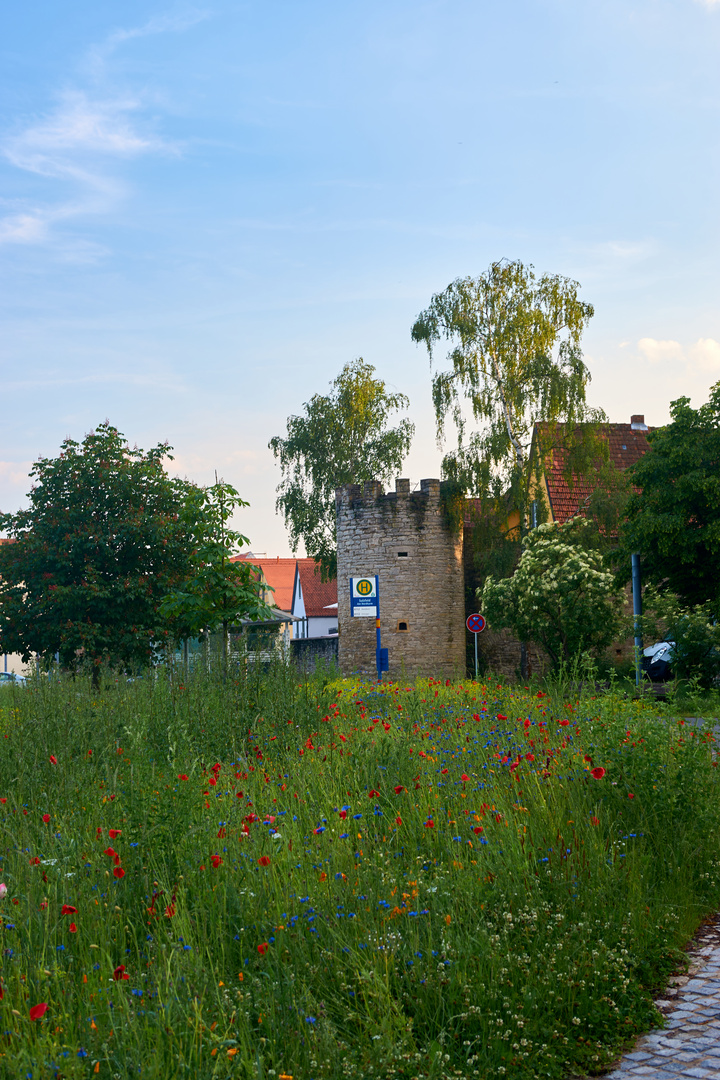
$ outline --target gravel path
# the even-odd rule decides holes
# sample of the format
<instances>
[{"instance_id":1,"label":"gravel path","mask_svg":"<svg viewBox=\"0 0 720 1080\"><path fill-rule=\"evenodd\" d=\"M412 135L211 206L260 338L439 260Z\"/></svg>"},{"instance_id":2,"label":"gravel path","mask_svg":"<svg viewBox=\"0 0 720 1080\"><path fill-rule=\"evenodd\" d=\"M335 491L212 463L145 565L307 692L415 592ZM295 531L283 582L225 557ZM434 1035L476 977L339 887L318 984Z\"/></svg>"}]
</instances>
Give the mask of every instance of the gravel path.
<instances>
[{"instance_id":1,"label":"gravel path","mask_svg":"<svg viewBox=\"0 0 720 1080\"><path fill-rule=\"evenodd\" d=\"M628 1080L641 1077L662 1080L672 1077L702 1078L720 1080L720 915L700 928L688 952L691 963L688 974L674 977L664 996L655 1003L668 1020L666 1026L640 1038L633 1050L625 1054L604 1080Z\"/></svg>"}]
</instances>

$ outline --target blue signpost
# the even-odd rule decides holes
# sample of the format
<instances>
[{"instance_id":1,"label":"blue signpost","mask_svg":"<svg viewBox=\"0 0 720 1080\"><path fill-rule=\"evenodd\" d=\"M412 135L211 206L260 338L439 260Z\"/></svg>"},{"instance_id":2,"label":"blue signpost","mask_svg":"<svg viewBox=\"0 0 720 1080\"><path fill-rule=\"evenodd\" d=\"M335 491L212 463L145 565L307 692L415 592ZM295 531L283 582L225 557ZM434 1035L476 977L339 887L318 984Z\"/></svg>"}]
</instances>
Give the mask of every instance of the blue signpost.
<instances>
[{"instance_id":1,"label":"blue signpost","mask_svg":"<svg viewBox=\"0 0 720 1080\"><path fill-rule=\"evenodd\" d=\"M377 575L361 577L350 577L351 617L375 617L376 633L376 663L379 682L382 678L382 673L389 670L389 663L388 650L383 648L381 644L381 631L379 597L379 579Z\"/></svg>"},{"instance_id":2,"label":"blue signpost","mask_svg":"<svg viewBox=\"0 0 720 1080\"><path fill-rule=\"evenodd\" d=\"M636 686L640 685L642 678L643 641L642 634L642 588L640 558L639 553L631 553L631 567L634 623L634 645L636 676Z\"/></svg>"}]
</instances>

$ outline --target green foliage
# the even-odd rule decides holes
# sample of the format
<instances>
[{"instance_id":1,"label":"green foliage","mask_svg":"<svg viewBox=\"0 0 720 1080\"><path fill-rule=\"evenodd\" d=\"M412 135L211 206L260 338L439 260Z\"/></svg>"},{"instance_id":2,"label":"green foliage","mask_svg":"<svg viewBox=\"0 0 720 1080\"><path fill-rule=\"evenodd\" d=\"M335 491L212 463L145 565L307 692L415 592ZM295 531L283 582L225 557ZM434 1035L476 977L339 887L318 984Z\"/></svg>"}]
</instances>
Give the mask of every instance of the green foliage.
<instances>
[{"instance_id":1,"label":"green foliage","mask_svg":"<svg viewBox=\"0 0 720 1080\"><path fill-rule=\"evenodd\" d=\"M266 619L272 617L272 609L264 600L265 589L257 568L247 561L230 561L239 547L249 543L248 538L229 527L229 519L237 509L248 505L233 487L223 481L217 481L213 486L190 490L183 506L182 519L192 554L192 568L187 578L164 596L159 611L172 622L175 638L198 638L203 631L213 632L222 627L226 643L229 625L240 621Z\"/></svg>"},{"instance_id":2,"label":"green foliage","mask_svg":"<svg viewBox=\"0 0 720 1080\"><path fill-rule=\"evenodd\" d=\"M671 403L672 423L649 434L650 451L627 472L635 489L627 505L627 520L620 534L623 572L628 565L631 552L641 552L643 578L671 591L686 604L695 605L720 599L720 382L712 387L708 402L696 410L691 407L686 396Z\"/></svg>"},{"instance_id":3,"label":"green foliage","mask_svg":"<svg viewBox=\"0 0 720 1080\"><path fill-rule=\"evenodd\" d=\"M587 408L585 397L590 375L581 355L581 335L593 313L593 306L578 299L578 283L557 275L536 276L531 266L499 260L478 278L457 279L443 292L433 296L430 306L419 315L412 329L412 340L425 343L432 361L434 345L444 338L450 343L450 368L434 375L433 397L440 436L448 419L456 426L458 441L456 450L445 456L444 475L461 483L465 489L485 498L490 492L498 501L510 492L510 510L519 509L524 522L533 481L541 473L544 456L553 448L564 447L568 453L576 453L578 423L598 424L604 414ZM529 455L534 425L544 421L546 428L534 459ZM481 430L468 432L468 409ZM587 428L579 442L588 445L593 431ZM594 442L593 457L604 454L602 444Z\"/></svg>"},{"instance_id":4,"label":"green foliage","mask_svg":"<svg viewBox=\"0 0 720 1080\"><path fill-rule=\"evenodd\" d=\"M602 556L595 546L596 534L592 524L584 518L574 518L560 526L545 524L531 531L522 541L523 551L517 568L512 577L499 580L488 576L481 595L483 611L494 628L509 628L520 641L534 641L543 646L556 670L586 652L598 655L614 640L620 624L622 601L612 575L604 569Z\"/></svg>"},{"instance_id":5,"label":"green foliage","mask_svg":"<svg viewBox=\"0 0 720 1080\"><path fill-rule=\"evenodd\" d=\"M325 396L316 394L305 405L305 415L288 417L286 438L275 436L269 444L282 469L283 478L278 490L277 508L284 514L294 552L303 540L307 555L320 564L324 581L336 575L335 489L341 485L374 480L389 482L408 453L414 432L414 425L405 418L394 428L388 428L389 415L409 405L405 395L389 393L384 382L374 377L375 368L360 358L345 365L340 374L331 384L331 393Z\"/></svg>"},{"instance_id":6,"label":"green foliage","mask_svg":"<svg viewBox=\"0 0 720 1080\"><path fill-rule=\"evenodd\" d=\"M619 531L624 520L628 501L632 488L631 481L626 470L620 470L611 460L598 463L595 483L591 494L580 510L596 525L599 543L606 552L614 551L617 547Z\"/></svg>"},{"instance_id":7,"label":"green foliage","mask_svg":"<svg viewBox=\"0 0 720 1080\"><path fill-rule=\"evenodd\" d=\"M75 669L81 658L96 670L106 660L132 666L147 663L169 632L159 608L165 592L188 576L190 554L183 510L191 485L168 477L162 463L171 448L163 443L147 452L129 447L123 435L108 423L103 423L80 444L66 438L56 459L40 458L29 474L35 479L26 510L0 516L0 528L14 542L0 545L0 652L20 652L26 662L34 653L48 661L58 652L62 665Z\"/></svg>"},{"instance_id":8,"label":"green foliage","mask_svg":"<svg viewBox=\"0 0 720 1080\"><path fill-rule=\"evenodd\" d=\"M323 1080L498 1078L542 1080L605 1070L626 1042L658 1022L652 996L678 961L678 949L720 901L720 801L712 725L684 726L660 707L615 696L570 697L471 682L364 685L355 682L299 681L293 669L278 667L266 676L241 666L232 678L160 668L155 679L105 684L100 694L83 680L35 678L27 689L0 694L2 873L8 896L0 900L0 979L8 1035L0 1046L0 1074L87 1080L98 1075L165 1080L251 1080L282 1075ZM28 1008L46 1002L45 1017L31 1022Z\"/></svg>"}]
</instances>

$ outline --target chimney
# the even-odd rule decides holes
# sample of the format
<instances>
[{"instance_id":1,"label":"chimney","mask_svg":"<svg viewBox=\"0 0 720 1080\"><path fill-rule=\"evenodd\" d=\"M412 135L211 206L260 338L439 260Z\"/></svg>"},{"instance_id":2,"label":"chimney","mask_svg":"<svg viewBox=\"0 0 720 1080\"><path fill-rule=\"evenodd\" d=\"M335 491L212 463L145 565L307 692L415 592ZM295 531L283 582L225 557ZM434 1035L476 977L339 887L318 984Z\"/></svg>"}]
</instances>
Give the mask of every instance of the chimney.
<instances>
[{"instance_id":1,"label":"chimney","mask_svg":"<svg viewBox=\"0 0 720 1080\"><path fill-rule=\"evenodd\" d=\"M648 431L648 426L644 423L644 414L635 414L631 416L631 430L636 431Z\"/></svg>"}]
</instances>

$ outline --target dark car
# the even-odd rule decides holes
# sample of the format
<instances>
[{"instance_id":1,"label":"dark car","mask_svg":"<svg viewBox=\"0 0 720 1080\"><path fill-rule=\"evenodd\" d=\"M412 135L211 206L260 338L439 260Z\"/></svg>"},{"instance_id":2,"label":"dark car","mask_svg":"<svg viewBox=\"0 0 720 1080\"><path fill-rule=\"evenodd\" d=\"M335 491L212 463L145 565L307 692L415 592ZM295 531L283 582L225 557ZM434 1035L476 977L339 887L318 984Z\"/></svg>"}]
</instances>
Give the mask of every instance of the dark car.
<instances>
[{"instance_id":1,"label":"dark car","mask_svg":"<svg viewBox=\"0 0 720 1080\"><path fill-rule=\"evenodd\" d=\"M663 641L644 649L642 664L643 670L650 680L654 682L663 682L672 678L671 666L673 658L673 651L675 643L671 641Z\"/></svg>"}]
</instances>

